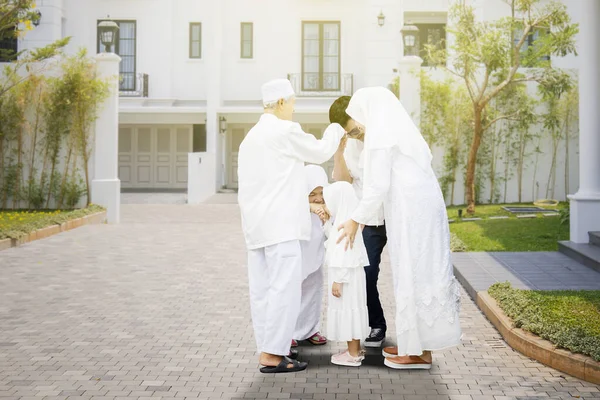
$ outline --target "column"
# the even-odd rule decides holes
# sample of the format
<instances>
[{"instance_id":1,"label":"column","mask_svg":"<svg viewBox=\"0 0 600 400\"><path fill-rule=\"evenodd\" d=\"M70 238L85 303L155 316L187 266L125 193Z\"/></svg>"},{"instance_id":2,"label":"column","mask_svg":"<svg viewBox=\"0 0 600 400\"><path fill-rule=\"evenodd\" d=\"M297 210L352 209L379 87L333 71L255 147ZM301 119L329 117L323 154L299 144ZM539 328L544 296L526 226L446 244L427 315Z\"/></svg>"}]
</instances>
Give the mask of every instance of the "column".
<instances>
[{"instance_id":1,"label":"column","mask_svg":"<svg viewBox=\"0 0 600 400\"><path fill-rule=\"evenodd\" d=\"M575 195L569 196L571 202L570 241L577 243L589 243L588 231L600 231L600 112L600 75L598 71L600 64L600 11L600 0L580 0L582 9L579 38L581 51L579 55L580 60L579 79L579 98L580 116L579 149L580 153L579 190Z\"/></svg>"},{"instance_id":2,"label":"column","mask_svg":"<svg viewBox=\"0 0 600 400\"><path fill-rule=\"evenodd\" d=\"M91 186L91 202L107 208L107 223L119 223L120 217L120 181L118 177L118 125L119 95L118 82L120 57L113 53L102 53L95 56L98 74L101 79L110 79L110 95L101 106L95 125L95 139L93 160L94 164L94 173Z\"/></svg>"},{"instance_id":3,"label":"column","mask_svg":"<svg viewBox=\"0 0 600 400\"><path fill-rule=\"evenodd\" d=\"M212 166L211 171L214 185L211 189L214 193L218 187L222 186L222 171L225 161L221 159L221 139L219 129L219 117L218 110L221 106L221 84L222 34L223 28L222 17L222 2L215 1L211 9L210 21L207 25L208 33L202 37L207 38L206 58L208 61L206 81L207 87L207 100L206 121L207 143L207 152L215 155L212 159Z\"/></svg>"},{"instance_id":4,"label":"column","mask_svg":"<svg viewBox=\"0 0 600 400\"><path fill-rule=\"evenodd\" d=\"M400 62L399 67L400 99L401 102L417 126L419 126L420 116L420 68L423 62L421 58L417 56L403 56Z\"/></svg>"}]
</instances>

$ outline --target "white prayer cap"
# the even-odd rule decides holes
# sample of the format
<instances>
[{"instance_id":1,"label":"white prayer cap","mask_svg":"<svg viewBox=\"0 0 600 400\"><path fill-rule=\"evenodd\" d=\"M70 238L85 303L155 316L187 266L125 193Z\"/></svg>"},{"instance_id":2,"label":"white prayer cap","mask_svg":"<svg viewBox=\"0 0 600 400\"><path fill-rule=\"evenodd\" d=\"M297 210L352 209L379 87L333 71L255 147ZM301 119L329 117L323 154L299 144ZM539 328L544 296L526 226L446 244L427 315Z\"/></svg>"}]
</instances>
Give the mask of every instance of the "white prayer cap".
<instances>
[{"instance_id":1,"label":"white prayer cap","mask_svg":"<svg viewBox=\"0 0 600 400\"><path fill-rule=\"evenodd\" d=\"M276 79L268 82L263 85L261 89L262 93L262 98L263 104L267 104L271 103L276 102L281 99L286 99L294 95L295 95L294 91L290 82L288 79Z\"/></svg>"}]
</instances>

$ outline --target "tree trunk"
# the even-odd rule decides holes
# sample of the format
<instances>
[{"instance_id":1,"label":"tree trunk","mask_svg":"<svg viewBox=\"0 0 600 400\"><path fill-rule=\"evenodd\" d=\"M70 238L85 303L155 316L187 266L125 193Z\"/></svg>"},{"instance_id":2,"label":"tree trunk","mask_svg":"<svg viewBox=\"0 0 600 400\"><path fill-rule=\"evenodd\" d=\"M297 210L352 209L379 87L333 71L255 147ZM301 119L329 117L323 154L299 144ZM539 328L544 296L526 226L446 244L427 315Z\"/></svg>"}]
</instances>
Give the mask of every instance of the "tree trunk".
<instances>
[{"instance_id":1,"label":"tree trunk","mask_svg":"<svg viewBox=\"0 0 600 400\"><path fill-rule=\"evenodd\" d=\"M23 122L19 127L18 131L17 142L17 169L15 179L15 186L13 194L13 209L17 209L19 207L22 176L22 162L23 134Z\"/></svg>"},{"instance_id":2,"label":"tree trunk","mask_svg":"<svg viewBox=\"0 0 600 400\"><path fill-rule=\"evenodd\" d=\"M6 201L7 201L5 187L4 189L5 181L5 165L4 144L4 135L0 137L0 179L1 177L0 182L3 185L0 185L0 190L2 190L2 208L6 209L7 206Z\"/></svg>"},{"instance_id":3,"label":"tree trunk","mask_svg":"<svg viewBox=\"0 0 600 400\"><path fill-rule=\"evenodd\" d=\"M68 176L68 175L71 159L73 147L73 143L71 142L68 152L63 179L61 185L60 197L59 198L57 207L59 210L62 206L63 201L65 192L65 187Z\"/></svg>"},{"instance_id":4,"label":"tree trunk","mask_svg":"<svg viewBox=\"0 0 600 400\"><path fill-rule=\"evenodd\" d=\"M475 174L477 157L477 153L481 144L481 140L483 132L481 117L482 109L478 106L474 106L474 134L468 157L466 178L467 200L467 214L474 214L475 210Z\"/></svg>"}]
</instances>

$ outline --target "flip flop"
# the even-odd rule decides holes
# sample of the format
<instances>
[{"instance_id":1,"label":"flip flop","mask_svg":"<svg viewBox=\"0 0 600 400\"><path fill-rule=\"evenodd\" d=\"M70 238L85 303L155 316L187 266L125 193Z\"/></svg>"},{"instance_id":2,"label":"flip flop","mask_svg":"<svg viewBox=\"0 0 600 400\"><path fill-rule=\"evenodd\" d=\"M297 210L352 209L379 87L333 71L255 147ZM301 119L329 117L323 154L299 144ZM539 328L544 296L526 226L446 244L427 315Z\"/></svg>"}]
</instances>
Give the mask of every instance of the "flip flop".
<instances>
[{"instance_id":1,"label":"flip flop","mask_svg":"<svg viewBox=\"0 0 600 400\"><path fill-rule=\"evenodd\" d=\"M319 333L320 332L316 332L316 333L306 340L313 345L319 346L321 345L325 345L327 342L327 338Z\"/></svg>"},{"instance_id":2,"label":"flip flop","mask_svg":"<svg viewBox=\"0 0 600 400\"><path fill-rule=\"evenodd\" d=\"M260 373L288 373L302 371L306 369L309 363L304 362L300 362L296 360L293 360L287 357L283 357L281 362L276 366L267 366L260 368ZM291 367L287 367L291 364Z\"/></svg>"},{"instance_id":3,"label":"flip flop","mask_svg":"<svg viewBox=\"0 0 600 400\"><path fill-rule=\"evenodd\" d=\"M297 350L291 349L290 352L287 357L293 360L296 360L298 358L299 354L299 352Z\"/></svg>"}]
</instances>

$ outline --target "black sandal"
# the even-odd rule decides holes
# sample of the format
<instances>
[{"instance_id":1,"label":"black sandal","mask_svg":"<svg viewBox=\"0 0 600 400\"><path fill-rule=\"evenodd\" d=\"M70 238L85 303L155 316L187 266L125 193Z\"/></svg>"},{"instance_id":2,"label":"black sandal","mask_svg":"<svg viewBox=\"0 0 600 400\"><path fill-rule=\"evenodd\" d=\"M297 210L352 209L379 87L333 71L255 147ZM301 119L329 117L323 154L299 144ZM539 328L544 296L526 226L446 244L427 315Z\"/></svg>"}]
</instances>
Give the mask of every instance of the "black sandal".
<instances>
[{"instance_id":1,"label":"black sandal","mask_svg":"<svg viewBox=\"0 0 600 400\"><path fill-rule=\"evenodd\" d=\"M293 360L287 357L283 357L281 362L276 366L267 366L260 368L260 373L285 373L302 371L306 369L309 363L304 362L300 362L296 360ZM289 367L290 363L293 366Z\"/></svg>"}]
</instances>

